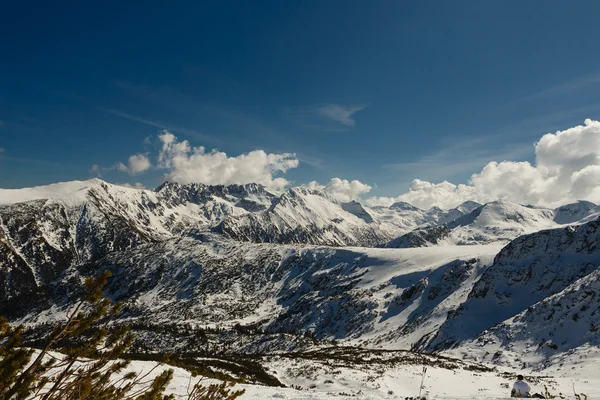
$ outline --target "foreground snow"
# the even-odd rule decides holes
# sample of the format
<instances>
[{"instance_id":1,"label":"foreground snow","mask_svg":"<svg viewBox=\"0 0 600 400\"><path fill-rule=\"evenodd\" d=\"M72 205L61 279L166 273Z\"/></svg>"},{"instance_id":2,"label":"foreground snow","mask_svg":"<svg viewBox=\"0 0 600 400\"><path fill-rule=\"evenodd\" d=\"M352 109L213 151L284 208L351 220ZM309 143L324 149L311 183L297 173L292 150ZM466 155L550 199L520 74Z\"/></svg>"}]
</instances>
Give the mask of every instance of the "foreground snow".
<instances>
[{"instance_id":1,"label":"foreground snow","mask_svg":"<svg viewBox=\"0 0 600 400\"><path fill-rule=\"evenodd\" d=\"M238 385L234 388L247 390L241 399L308 399L353 398L378 400L403 398L417 396L421 379L422 365L406 365L383 371L376 371L367 366L363 369L331 368L330 373L325 373L325 369L319 368L313 363L295 364L289 361L273 362L270 369L289 387L285 388L268 387L255 385ZM480 372L461 369L453 370L429 366L427 371L422 394L430 399L506 399L515 375L521 371L502 370L497 372ZM561 392L568 399L574 399L573 384L578 393L586 393L591 400L600 396L600 378L596 372L600 366L600 356L591 360L573 372L558 373L552 376L526 373L534 392L544 392L544 385L554 396ZM175 367L174 379L167 390L179 399L185 399L190 382L189 372ZM150 362L134 361L130 368L135 371L149 371L155 364ZM306 378L306 374L296 377L292 376L301 371L313 373L314 379Z\"/></svg>"},{"instance_id":2,"label":"foreground snow","mask_svg":"<svg viewBox=\"0 0 600 400\"><path fill-rule=\"evenodd\" d=\"M531 386L533 392L544 393L546 389L554 396L562 394L564 399L575 399L573 388L580 394L586 394L588 399L600 398L600 377L597 373L600 363L600 350L589 349L585 354L574 354L563 357L561 364L542 373L529 370L518 370L507 368L492 369L482 365L444 357L414 353L407 353L399 358L397 353L365 353L349 362L344 362L339 358L296 358L284 355L271 357L262 361L267 370L279 379L285 387L270 387L251 384L237 384L232 390L245 389L244 400L275 399L363 399L372 400L401 399L418 396L424 363L427 368L421 395L428 399L474 399L497 400L509 399L508 394L517 374L522 373ZM194 384L198 382L204 385L221 382L202 377L192 377L187 370L167 365L158 365L154 361L133 361L121 374L132 372L145 376L144 381L148 382L168 368L173 369L174 373L166 393L175 395L177 400L185 400ZM60 353L52 353L56 357L61 358Z\"/></svg>"}]
</instances>

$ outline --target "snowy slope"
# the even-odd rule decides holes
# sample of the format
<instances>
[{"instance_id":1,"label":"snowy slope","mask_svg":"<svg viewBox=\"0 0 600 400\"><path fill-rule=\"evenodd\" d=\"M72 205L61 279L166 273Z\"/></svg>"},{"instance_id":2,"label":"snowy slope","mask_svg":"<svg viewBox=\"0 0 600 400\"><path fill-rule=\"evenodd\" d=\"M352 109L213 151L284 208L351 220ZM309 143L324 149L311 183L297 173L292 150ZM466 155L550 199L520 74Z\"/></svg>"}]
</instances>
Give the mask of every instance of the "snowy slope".
<instances>
[{"instance_id":1,"label":"snowy slope","mask_svg":"<svg viewBox=\"0 0 600 400\"><path fill-rule=\"evenodd\" d=\"M569 204L556 208L554 211L555 215L553 220L559 224L572 224L586 219L595 214L596 209L597 205L591 202L587 201L579 201L576 203Z\"/></svg>"},{"instance_id":2,"label":"snowy slope","mask_svg":"<svg viewBox=\"0 0 600 400\"><path fill-rule=\"evenodd\" d=\"M215 235L207 235L199 239L179 238L157 243L150 243L113 253L98 262L98 267L110 269L113 273L108 294L124 303L125 322L132 324L191 324L197 328L218 326L231 331L236 324L252 325L268 333L293 332L301 335L308 332L320 339L352 340L383 348L409 348L442 324L449 313L462 303L482 271L500 249L499 245L441 247L406 249L335 248L241 243L225 240ZM269 343L248 342L243 345L246 353L267 349L290 349L306 345L294 339L287 343L270 339ZM50 319L57 309L37 307L22 317L21 322L32 324ZM65 290L68 282L57 282L57 286ZM177 346L192 348L182 339ZM266 338L256 336L258 342ZM160 343L158 350L165 350Z\"/></svg>"},{"instance_id":3,"label":"snowy slope","mask_svg":"<svg viewBox=\"0 0 600 400\"><path fill-rule=\"evenodd\" d=\"M249 212L234 204L246 199L242 196L230 199L208 194L204 203L175 198L172 193L134 189L108 184L99 180L74 182L37 188L2 191L0 201L8 204L0 205L0 283L5 289L0 295L0 300L6 300L31 291L52 281L70 266L83 264L99 259L112 252L134 247L144 243L154 243L187 234L195 230L210 227L211 222L220 220L226 215L235 215ZM249 201L264 202L269 195L259 196L255 193L248 193ZM215 188L216 193L227 191L222 188ZM245 188L235 187L238 192ZM214 189L208 186L205 191ZM29 201L13 203L18 200ZM44 196L48 199L36 199Z\"/></svg>"},{"instance_id":4,"label":"snowy slope","mask_svg":"<svg viewBox=\"0 0 600 400\"><path fill-rule=\"evenodd\" d=\"M496 201L484 205L474 210L470 213L447 224L452 231L450 235L455 244L467 244L486 243L502 241L506 242L528 233L559 226L554 221L554 211L546 209L531 208L507 201Z\"/></svg>"},{"instance_id":5,"label":"snowy slope","mask_svg":"<svg viewBox=\"0 0 600 400\"><path fill-rule=\"evenodd\" d=\"M446 226L442 225L428 228L416 229L391 241L386 243L384 247L391 248L402 248L425 247L444 244L454 244L452 239L450 237L451 230Z\"/></svg>"},{"instance_id":6,"label":"snowy slope","mask_svg":"<svg viewBox=\"0 0 600 400\"><path fill-rule=\"evenodd\" d=\"M526 310L541 301L564 290L570 285L592 273L600 266L600 221L597 220L583 225L539 232L518 238L502 249L496 257L493 265L487 269L480 279L474 286L467 301L453 314L437 333L434 339L426 348L432 349L448 347L474 338L477 334Z\"/></svg>"},{"instance_id":7,"label":"snowy slope","mask_svg":"<svg viewBox=\"0 0 600 400\"><path fill-rule=\"evenodd\" d=\"M85 201L85 197L88 189L95 186L99 185L103 182L97 178L85 181L78 181L64 182L48 185L30 188L14 189L0 189L0 205L18 203L42 199L72 199L74 203L80 203Z\"/></svg>"},{"instance_id":8,"label":"snowy slope","mask_svg":"<svg viewBox=\"0 0 600 400\"><path fill-rule=\"evenodd\" d=\"M540 301L514 316L478 335L472 343L465 344L461 347L473 347L485 350L486 356L481 357L481 361L510 366L532 365L539 369L555 364L556 359L575 352L586 347L600 351L600 268L574 282L561 291Z\"/></svg>"},{"instance_id":9,"label":"snowy slope","mask_svg":"<svg viewBox=\"0 0 600 400\"><path fill-rule=\"evenodd\" d=\"M428 367L422 385L421 395L428 399L451 400L477 399L486 400L509 400L507 393L517 373L523 373L522 369L505 369L495 371L478 364L445 357L403 352L348 351L345 347L325 351L262 357L255 359L281 382L283 386L266 386L255 383L235 384L234 390L246 390L240 399L247 400L279 399L296 400L352 399L385 400L415 398L421 385L423 366ZM526 380L530 383L534 392L544 392L545 388L556 395L562 392L565 399L574 400L573 383L579 393L586 393L591 400L600 395L600 381L595 373L599 360L588 360L587 365L570 374L525 373ZM193 376L184 368L158 364L152 361L133 360L128 367L114 377L115 381L127 373L133 372L139 376L146 375L149 381L167 369L173 369L173 378L167 388L166 394L172 394L177 400L186 400L191 387L198 382L204 385L221 382L215 379ZM54 352L53 356L60 358L60 354Z\"/></svg>"},{"instance_id":10,"label":"snowy slope","mask_svg":"<svg viewBox=\"0 0 600 400\"><path fill-rule=\"evenodd\" d=\"M340 246L349 245L374 245L387 240L389 236L376 227L370 214L357 203L339 203L323 192L302 187L297 187L290 189L280 196L267 211L227 218L219 226L217 231L232 239L251 242L302 243Z\"/></svg>"},{"instance_id":11,"label":"snowy slope","mask_svg":"<svg viewBox=\"0 0 600 400\"><path fill-rule=\"evenodd\" d=\"M467 245L493 243L506 243L524 234L535 232L544 229L559 227L558 223L554 221L555 215L554 210L532 208L505 201L497 201L478 206L470 210L478 204L470 201L454 210L449 210L434 222L429 222L385 244L385 247L400 248L416 247L438 245ZM573 215L587 215L587 213L578 212L571 209L565 208L558 218L562 221L569 219L573 219ZM433 213L439 216L442 210L437 211L433 208L428 211L429 216Z\"/></svg>"}]
</instances>

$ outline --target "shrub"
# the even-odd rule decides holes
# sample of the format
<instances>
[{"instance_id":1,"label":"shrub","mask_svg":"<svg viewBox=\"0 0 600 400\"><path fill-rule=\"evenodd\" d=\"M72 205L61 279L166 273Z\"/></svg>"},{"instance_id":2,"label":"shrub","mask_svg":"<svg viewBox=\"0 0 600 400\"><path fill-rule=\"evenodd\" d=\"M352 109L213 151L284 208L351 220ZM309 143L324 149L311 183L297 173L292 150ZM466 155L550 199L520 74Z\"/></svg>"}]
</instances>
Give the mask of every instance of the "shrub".
<instances>
[{"instance_id":1,"label":"shrub","mask_svg":"<svg viewBox=\"0 0 600 400\"><path fill-rule=\"evenodd\" d=\"M120 359L131 345L133 338L128 327L119 327L110 331L108 327L111 320L119 313L121 305L103 297L103 289L111 273L106 271L96 278L88 278L85 283L85 293L82 300L75 304L64 323L54 328L35 358L35 350L21 347L23 327L12 328L4 317L0 317L0 400L22 400L26 399L47 400L166 400L175 398L164 393L173 376L173 369L167 369L148 382L148 376L163 364L159 363L146 374L128 373L119 378L117 374L122 373L131 361ZM189 400L236 399L245 391L230 391L230 382L206 387L197 382L188 394ZM54 350L63 354L59 357L53 355Z\"/></svg>"}]
</instances>

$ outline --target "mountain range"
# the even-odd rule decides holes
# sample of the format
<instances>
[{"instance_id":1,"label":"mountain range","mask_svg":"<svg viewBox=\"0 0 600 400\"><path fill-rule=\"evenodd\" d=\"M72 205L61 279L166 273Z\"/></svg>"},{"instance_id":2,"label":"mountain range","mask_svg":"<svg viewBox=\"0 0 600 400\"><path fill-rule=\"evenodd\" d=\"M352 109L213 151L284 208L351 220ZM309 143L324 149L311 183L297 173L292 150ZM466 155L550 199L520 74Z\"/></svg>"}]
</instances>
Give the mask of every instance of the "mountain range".
<instances>
[{"instance_id":1,"label":"mountain range","mask_svg":"<svg viewBox=\"0 0 600 400\"><path fill-rule=\"evenodd\" d=\"M600 347L597 332L600 326L598 286L600 258L600 208L586 200L552 209L522 205L503 200L482 204L470 201L447 211L436 207L426 211L400 201L388 207L369 207L358 202L340 202L325 192L298 186L277 194L258 184L218 186L166 182L154 190L128 188L93 179L25 189L0 189L0 313L36 331L63 317L80 290L84 277L108 269L113 273L106 294L124 304L119 323L130 324L137 336L136 347L159 352L217 349L221 352L256 354L312 349L324 342L383 349L404 349L460 355L477 348L475 360L510 366L547 368L584 346Z\"/></svg>"}]
</instances>

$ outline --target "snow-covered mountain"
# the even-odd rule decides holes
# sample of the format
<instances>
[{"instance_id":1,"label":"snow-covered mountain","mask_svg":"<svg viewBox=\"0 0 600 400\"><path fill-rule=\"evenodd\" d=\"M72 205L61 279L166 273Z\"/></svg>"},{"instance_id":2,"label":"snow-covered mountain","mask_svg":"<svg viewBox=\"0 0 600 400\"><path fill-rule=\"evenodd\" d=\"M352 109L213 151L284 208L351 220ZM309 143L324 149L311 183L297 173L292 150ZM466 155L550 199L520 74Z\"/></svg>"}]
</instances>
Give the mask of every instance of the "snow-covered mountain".
<instances>
[{"instance_id":1,"label":"snow-covered mountain","mask_svg":"<svg viewBox=\"0 0 600 400\"><path fill-rule=\"evenodd\" d=\"M600 264L599 207L585 201L551 210L501 201L481 205L470 201L450 210L422 210L407 203L396 203L390 207L368 207L356 202L339 202L324 192L303 187L291 188L279 196L256 184L223 186L165 183L155 190L133 189L95 180L0 192L0 312L31 327L60 318L80 288L83 277L109 268L113 274L107 293L125 304L121 322L131 324L139 338L135 346L155 351L205 351L209 348L250 354L309 350L322 340L336 340L352 346L458 352L479 347L478 359L510 366L511 341L528 350L530 365L554 365L554 360L586 346L600 346L584 331L598 329L597 268ZM568 332L582 328L579 340L567 340Z\"/></svg>"},{"instance_id":2,"label":"snow-covered mountain","mask_svg":"<svg viewBox=\"0 0 600 400\"><path fill-rule=\"evenodd\" d=\"M575 353L582 349L600 349L600 313L599 309L600 283L600 268L575 281L559 292L536 303L512 317L488 329L469 342L462 345L463 348L480 348L478 360L507 366L536 366L540 369L555 364L559 364L564 356Z\"/></svg>"},{"instance_id":3,"label":"snow-covered mountain","mask_svg":"<svg viewBox=\"0 0 600 400\"><path fill-rule=\"evenodd\" d=\"M446 244L454 244L450 237L451 229L444 225L425 228L418 228L391 241L386 243L384 247L391 248L402 248L425 247Z\"/></svg>"},{"instance_id":4,"label":"snow-covered mountain","mask_svg":"<svg viewBox=\"0 0 600 400\"><path fill-rule=\"evenodd\" d=\"M561 226L555 220L555 210L528 207L507 201L496 201L470 209L478 203L470 203L471 207L466 207L462 205L455 209L445 212L446 217L438 219L436 223L430 222L387 243L385 247L401 248L437 245L469 245L501 242L506 243L524 234ZM582 212L582 217L588 215ZM428 212L436 211L435 208Z\"/></svg>"},{"instance_id":5,"label":"snow-covered mountain","mask_svg":"<svg viewBox=\"0 0 600 400\"><path fill-rule=\"evenodd\" d=\"M553 315L532 314L533 311L547 310L549 304L556 304L563 297L572 295L574 289L568 286L582 287L593 285L596 279L595 271L600 267L600 219L578 226L542 231L517 238L499 252L493 264L482 275L470 292L468 300L457 309L436 334L425 348L436 349L451 347L474 338L482 332L510 319L514 323L532 318L526 325L526 330L538 332L548 328L549 321L553 321ZM593 312L598 312L598 301L591 297ZM589 319L581 325L593 323ZM501 331L502 327L496 327L493 331Z\"/></svg>"},{"instance_id":6,"label":"snow-covered mountain","mask_svg":"<svg viewBox=\"0 0 600 400\"><path fill-rule=\"evenodd\" d=\"M587 221L589 217L597 215L600 211L594 203L587 201L579 201L576 203L569 204L556 208L554 211L555 215L553 220L559 224L571 224L583 221Z\"/></svg>"},{"instance_id":7,"label":"snow-covered mountain","mask_svg":"<svg viewBox=\"0 0 600 400\"><path fill-rule=\"evenodd\" d=\"M495 201L479 207L468 214L446 224L452 231L451 236L456 244L466 244L487 243L499 241L507 242L521 235L545 229L557 227L553 210L527 207L508 201Z\"/></svg>"},{"instance_id":8,"label":"snow-covered mountain","mask_svg":"<svg viewBox=\"0 0 600 400\"><path fill-rule=\"evenodd\" d=\"M197 328L218 327L232 330L236 324L248 325L267 333L294 332L302 335L308 332L317 339L362 340L378 347L409 348L427 332L444 322L448 314L464 301L474 282L500 249L501 245L437 247L395 250L391 249L343 248L245 243L231 241L214 234L207 234L200 238L176 238L156 243L146 243L133 248L113 252L95 263L97 270L108 269L114 274L107 291L111 296L123 302L124 320L135 325L142 322L154 326L191 324ZM29 324L46 321L55 317L63 299L58 297L50 308L44 303L22 313L18 319ZM47 289L51 292L76 291L78 282L71 279L85 271L88 267L69 268ZM245 351L254 352L264 348L263 338L257 338L262 344L247 341L244 345ZM279 343L277 350L289 350L290 343ZM189 348L193 345L180 341L180 345Z\"/></svg>"}]
</instances>

